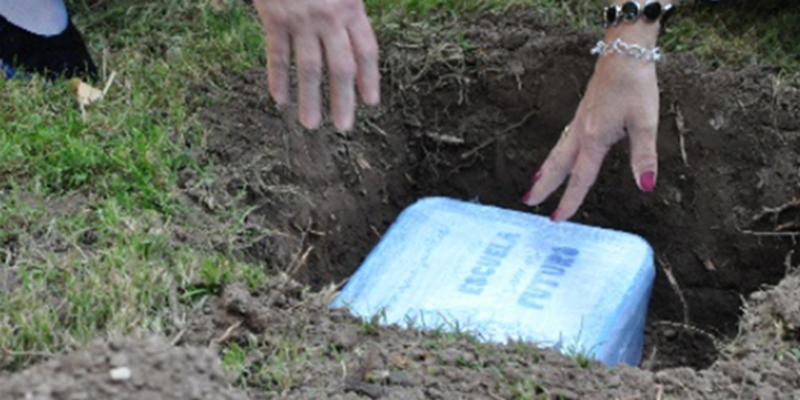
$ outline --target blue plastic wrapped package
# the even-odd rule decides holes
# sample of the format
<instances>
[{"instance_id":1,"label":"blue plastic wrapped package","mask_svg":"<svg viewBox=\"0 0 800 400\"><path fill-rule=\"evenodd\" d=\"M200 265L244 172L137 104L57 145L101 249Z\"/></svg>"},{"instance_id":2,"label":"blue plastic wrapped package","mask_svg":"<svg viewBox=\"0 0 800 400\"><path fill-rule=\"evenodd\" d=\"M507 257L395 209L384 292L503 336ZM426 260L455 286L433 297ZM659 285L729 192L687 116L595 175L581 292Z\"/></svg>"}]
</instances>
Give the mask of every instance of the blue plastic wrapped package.
<instances>
[{"instance_id":1,"label":"blue plastic wrapped package","mask_svg":"<svg viewBox=\"0 0 800 400\"><path fill-rule=\"evenodd\" d=\"M381 323L409 325L419 328L468 331L487 341L505 343L510 339L555 348L565 353L584 354L609 365L640 363L646 314L655 274L652 249L642 238L631 234L567 222L556 224L541 216L456 200L436 197L420 200L402 213L334 301L332 307L345 307L361 318L380 316Z\"/></svg>"}]
</instances>

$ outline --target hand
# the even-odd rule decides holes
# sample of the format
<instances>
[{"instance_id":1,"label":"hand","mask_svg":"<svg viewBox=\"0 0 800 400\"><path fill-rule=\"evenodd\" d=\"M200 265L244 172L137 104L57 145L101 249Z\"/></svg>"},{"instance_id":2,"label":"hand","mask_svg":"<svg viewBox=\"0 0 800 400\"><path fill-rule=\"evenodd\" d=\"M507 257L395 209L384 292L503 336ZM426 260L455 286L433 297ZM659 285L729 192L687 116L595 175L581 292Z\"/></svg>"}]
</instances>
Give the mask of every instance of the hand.
<instances>
[{"instance_id":1,"label":"hand","mask_svg":"<svg viewBox=\"0 0 800 400\"><path fill-rule=\"evenodd\" d=\"M377 105L380 100L380 76L378 66L378 44L361 0L256 0L254 3L262 20L267 38L268 54L268 79L271 96L279 104L289 103L290 70L292 46L296 57L299 86L299 120L308 129L318 128L321 121L321 85L323 57L326 58L330 83L331 114L334 125L341 130L348 130L353 126L356 102L355 93L356 80L362 100L369 105Z\"/></svg>"},{"instance_id":2,"label":"hand","mask_svg":"<svg viewBox=\"0 0 800 400\"><path fill-rule=\"evenodd\" d=\"M599 59L585 95L573 120L564 131L559 141L533 179L533 187L522 200L529 206L539 205L557 189L570 174L569 182L558 207L550 218L557 222L569 219L576 213L596 180L604 158L612 146L627 135L630 139L632 168L636 182L641 190L648 192L654 190L657 174L657 161L656 140L659 116L659 93L655 65L651 62L644 62L625 55L611 53ZM611 34L606 38L606 44L620 36ZM635 38L623 37L625 43L637 43ZM651 43L645 46L650 47L655 41L654 35Z\"/></svg>"}]
</instances>

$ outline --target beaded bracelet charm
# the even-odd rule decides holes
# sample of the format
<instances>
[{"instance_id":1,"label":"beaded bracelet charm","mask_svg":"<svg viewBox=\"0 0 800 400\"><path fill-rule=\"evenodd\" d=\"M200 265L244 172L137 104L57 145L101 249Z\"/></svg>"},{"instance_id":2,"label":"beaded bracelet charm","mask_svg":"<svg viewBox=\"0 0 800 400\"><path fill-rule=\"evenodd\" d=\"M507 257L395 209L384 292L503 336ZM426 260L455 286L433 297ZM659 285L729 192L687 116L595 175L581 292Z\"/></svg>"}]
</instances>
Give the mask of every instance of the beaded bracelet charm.
<instances>
[{"instance_id":1,"label":"beaded bracelet charm","mask_svg":"<svg viewBox=\"0 0 800 400\"><path fill-rule=\"evenodd\" d=\"M671 4L664 6L657 0L648 0L643 7L639 2L633 1L629 1L621 5L613 5L609 6L604 9L604 19L606 27L615 26L623 22L631 23L641 18L647 22L652 23L660 20L663 27L676 10L676 7Z\"/></svg>"}]
</instances>

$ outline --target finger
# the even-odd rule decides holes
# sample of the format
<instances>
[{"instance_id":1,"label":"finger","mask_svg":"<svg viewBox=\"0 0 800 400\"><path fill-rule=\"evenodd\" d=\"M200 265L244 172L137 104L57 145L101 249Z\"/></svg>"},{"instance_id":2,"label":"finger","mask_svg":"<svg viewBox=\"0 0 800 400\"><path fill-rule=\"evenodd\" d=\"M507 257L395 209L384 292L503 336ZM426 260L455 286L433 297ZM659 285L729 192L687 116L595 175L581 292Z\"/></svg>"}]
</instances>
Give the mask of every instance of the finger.
<instances>
[{"instance_id":1,"label":"finger","mask_svg":"<svg viewBox=\"0 0 800 400\"><path fill-rule=\"evenodd\" d=\"M572 124L565 129L558 143L553 149L537 174L532 189L527 193L523 199L524 203L530 206L535 206L540 204L561 185L568 174L573 167L578 153L578 136L572 127L576 124Z\"/></svg>"},{"instance_id":2,"label":"finger","mask_svg":"<svg viewBox=\"0 0 800 400\"><path fill-rule=\"evenodd\" d=\"M349 30L349 36L355 52L356 61L358 69L358 85L360 94L364 102L368 105L372 106L377 105L380 101L380 82L379 59L379 47L369 20L365 13L361 13L354 24Z\"/></svg>"},{"instance_id":3,"label":"finger","mask_svg":"<svg viewBox=\"0 0 800 400\"><path fill-rule=\"evenodd\" d=\"M295 38L295 51L297 62L297 68L299 92L299 118L301 123L307 128L312 129L316 128L320 125L321 117L321 98L322 48L318 37L308 34L304 34Z\"/></svg>"},{"instance_id":4,"label":"finger","mask_svg":"<svg viewBox=\"0 0 800 400\"><path fill-rule=\"evenodd\" d=\"M287 32L281 29L272 29L267 33L268 81L271 95L278 104L285 104L289 102L290 90L290 78L289 74L290 68L291 46L291 40Z\"/></svg>"},{"instance_id":5,"label":"finger","mask_svg":"<svg viewBox=\"0 0 800 400\"><path fill-rule=\"evenodd\" d=\"M631 161L633 173L640 190L646 192L650 192L654 191L658 170L657 143L657 123L646 126L637 126L631 133Z\"/></svg>"},{"instance_id":6,"label":"finger","mask_svg":"<svg viewBox=\"0 0 800 400\"><path fill-rule=\"evenodd\" d=\"M608 152L609 148L603 144L591 143L582 147L577 159L568 184L558 208L552 214L551 219L556 222L560 222L571 218L577 211L580 207L589 191L596 181L598 175L604 158Z\"/></svg>"},{"instance_id":7,"label":"finger","mask_svg":"<svg viewBox=\"0 0 800 400\"><path fill-rule=\"evenodd\" d=\"M330 83L331 114L335 126L341 130L348 130L353 126L355 107L355 80L357 69L350 38L344 27L335 27L322 38L326 51Z\"/></svg>"}]
</instances>

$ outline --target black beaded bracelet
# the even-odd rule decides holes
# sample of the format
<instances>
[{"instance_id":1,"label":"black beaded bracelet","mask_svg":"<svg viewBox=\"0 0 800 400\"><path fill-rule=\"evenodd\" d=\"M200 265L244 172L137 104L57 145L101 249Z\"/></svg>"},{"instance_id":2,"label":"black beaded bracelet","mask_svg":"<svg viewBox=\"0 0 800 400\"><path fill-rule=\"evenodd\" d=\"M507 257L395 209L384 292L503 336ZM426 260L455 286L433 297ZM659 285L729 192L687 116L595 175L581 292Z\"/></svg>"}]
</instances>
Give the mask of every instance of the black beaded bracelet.
<instances>
[{"instance_id":1,"label":"black beaded bracelet","mask_svg":"<svg viewBox=\"0 0 800 400\"><path fill-rule=\"evenodd\" d=\"M604 18L606 27L615 26L623 22L634 22L640 18L650 23L661 21L662 26L666 24L667 20L673 15L676 9L672 4L664 6L657 0L650 0L643 6L639 3L635 1L629 1L621 5L612 5L604 9Z\"/></svg>"}]
</instances>

